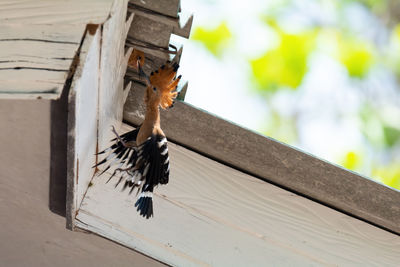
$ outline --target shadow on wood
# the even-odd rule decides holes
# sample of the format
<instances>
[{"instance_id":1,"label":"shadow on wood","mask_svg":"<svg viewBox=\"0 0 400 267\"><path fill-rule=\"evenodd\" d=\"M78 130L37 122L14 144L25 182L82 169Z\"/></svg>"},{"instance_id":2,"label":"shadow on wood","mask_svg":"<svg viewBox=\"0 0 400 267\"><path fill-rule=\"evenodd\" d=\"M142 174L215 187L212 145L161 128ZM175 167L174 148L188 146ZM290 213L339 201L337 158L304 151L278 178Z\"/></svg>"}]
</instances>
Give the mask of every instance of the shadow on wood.
<instances>
[{"instance_id":1,"label":"shadow on wood","mask_svg":"<svg viewBox=\"0 0 400 267\"><path fill-rule=\"evenodd\" d=\"M65 217L66 211L66 201L67 179L67 133L68 111L68 97L70 86L70 80L68 80L65 85L60 98L51 102L51 139L50 144L51 152L50 161L51 165L50 170L49 197L49 207L52 212Z\"/></svg>"}]
</instances>

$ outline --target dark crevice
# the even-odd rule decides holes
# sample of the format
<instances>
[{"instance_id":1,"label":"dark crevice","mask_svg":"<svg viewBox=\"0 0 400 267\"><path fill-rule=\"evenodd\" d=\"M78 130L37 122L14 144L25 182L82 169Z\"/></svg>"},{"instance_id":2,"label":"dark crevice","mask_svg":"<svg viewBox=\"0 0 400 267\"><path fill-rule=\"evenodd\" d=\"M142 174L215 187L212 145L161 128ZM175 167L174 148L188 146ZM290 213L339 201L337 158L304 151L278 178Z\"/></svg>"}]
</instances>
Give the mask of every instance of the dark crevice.
<instances>
[{"instance_id":1,"label":"dark crevice","mask_svg":"<svg viewBox=\"0 0 400 267\"><path fill-rule=\"evenodd\" d=\"M58 88L54 88L54 89L39 91L6 91L0 90L0 93L3 94L17 94L15 95L22 94L28 94L26 93L33 94L56 94L58 90L56 89Z\"/></svg>"},{"instance_id":2,"label":"dark crevice","mask_svg":"<svg viewBox=\"0 0 400 267\"><path fill-rule=\"evenodd\" d=\"M0 41L26 41L43 42L52 43L69 44L80 44L76 42L61 41L49 40L38 39L32 38L11 38L9 39L0 39Z\"/></svg>"},{"instance_id":3,"label":"dark crevice","mask_svg":"<svg viewBox=\"0 0 400 267\"><path fill-rule=\"evenodd\" d=\"M53 57L55 58L51 58L49 59L62 60L73 60L74 58L60 57Z\"/></svg>"},{"instance_id":4,"label":"dark crevice","mask_svg":"<svg viewBox=\"0 0 400 267\"><path fill-rule=\"evenodd\" d=\"M47 71L62 72L67 72L70 70L66 69L53 69L47 68L31 67L12 67L10 68L0 68L0 70L21 70L25 69L34 70L43 70Z\"/></svg>"},{"instance_id":5,"label":"dark crevice","mask_svg":"<svg viewBox=\"0 0 400 267\"><path fill-rule=\"evenodd\" d=\"M38 62L31 61L27 60L2 60L4 61L0 61L0 63L29 63L38 64ZM73 58L42 58L47 60L49 59L60 60L73 60Z\"/></svg>"}]
</instances>

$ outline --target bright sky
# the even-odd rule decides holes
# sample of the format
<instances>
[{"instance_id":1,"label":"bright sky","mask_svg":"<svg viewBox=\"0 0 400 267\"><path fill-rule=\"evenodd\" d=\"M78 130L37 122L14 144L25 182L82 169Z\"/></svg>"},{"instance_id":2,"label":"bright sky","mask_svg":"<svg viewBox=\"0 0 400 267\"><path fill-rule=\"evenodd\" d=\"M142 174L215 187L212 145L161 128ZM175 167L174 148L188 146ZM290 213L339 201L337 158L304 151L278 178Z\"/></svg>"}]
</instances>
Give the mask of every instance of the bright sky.
<instances>
[{"instance_id":1,"label":"bright sky","mask_svg":"<svg viewBox=\"0 0 400 267\"><path fill-rule=\"evenodd\" d=\"M225 119L258 132L264 132L266 123L271 119L270 107L289 117L302 114L297 123L299 138L296 147L332 162L337 162L347 151L358 151L366 157L371 156L365 145L365 139L357 126L360 122L359 109L363 95L359 90L370 89L378 100L381 86L385 87L385 100L388 93L394 94L391 101L400 103L400 97L397 91L396 80L381 69L373 69L363 88L359 88L349 77L344 66L324 53L314 52L309 63L309 70L300 87L295 91L279 90L274 96L268 106L264 99L251 89L250 76L251 71L247 59L258 57L278 43L277 37L260 19L260 11L269 9L279 1L255 0L251 1L195 0L182 0L182 11L195 13L192 30L198 25L213 28L225 20L236 42L222 58L216 58L199 42L186 40L178 37L172 37L184 45L180 72L185 80L189 80L189 86L185 101ZM352 30L364 34L369 38L387 37L388 33L379 21L374 18L367 9L357 6L346 8L347 15L340 17L334 12L333 1L294 0L293 10L289 10L280 16L281 23L288 29L294 31L315 22L325 25L340 23L348 23ZM329 44L321 46L329 50ZM400 108L392 114L400 114ZM366 169L363 173L370 173Z\"/></svg>"}]
</instances>

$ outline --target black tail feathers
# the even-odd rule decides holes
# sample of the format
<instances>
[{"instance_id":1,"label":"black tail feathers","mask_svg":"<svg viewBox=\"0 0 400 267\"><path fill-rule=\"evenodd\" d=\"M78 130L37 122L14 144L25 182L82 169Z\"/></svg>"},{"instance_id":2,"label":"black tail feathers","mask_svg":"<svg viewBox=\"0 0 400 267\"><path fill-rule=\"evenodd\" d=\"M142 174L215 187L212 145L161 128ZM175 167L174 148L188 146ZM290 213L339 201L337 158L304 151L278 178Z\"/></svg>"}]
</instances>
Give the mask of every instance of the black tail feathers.
<instances>
[{"instance_id":1,"label":"black tail feathers","mask_svg":"<svg viewBox=\"0 0 400 267\"><path fill-rule=\"evenodd\" d=\"M148 194L150 195L142 195L140 196L135 204L135 207L137 207L137 211L141 214L140 215L148 219L153 216L153 207L152 194Z\"/></svg>"}]
</instances>

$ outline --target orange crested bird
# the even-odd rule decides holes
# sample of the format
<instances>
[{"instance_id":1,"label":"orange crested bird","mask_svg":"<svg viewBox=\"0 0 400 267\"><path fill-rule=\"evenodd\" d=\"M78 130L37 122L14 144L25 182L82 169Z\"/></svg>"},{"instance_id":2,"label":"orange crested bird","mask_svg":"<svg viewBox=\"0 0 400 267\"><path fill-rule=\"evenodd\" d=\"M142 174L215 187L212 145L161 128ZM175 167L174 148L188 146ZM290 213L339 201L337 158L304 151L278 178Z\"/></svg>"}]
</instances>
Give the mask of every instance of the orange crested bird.
<instances>
[{"instance_id":1,"label":"orange crested bird","mask_svg":"<svg viewBox=\"0 0 400 267\"><path fill-rule=\"evenodd\" d=\"M146 106L145 118L142 124L136 129L119 136L113 127L113 131L116 136L114 144L110 147L99 153L100 154L108 153L107 157L94 166L96 167L105 163L110 162L100 175L106 171L112 166L118 164L118 168L113 173L109 180L119 172L121 176L116 186L120 183L122 179L125 179L124 188L131 187L130 194L136 186L140 192L141 191L135 204L140 215L148 219L153 215L153 191L156 186L160 184L167 184L169 180L170 165L166 137L160 126L160 107L164 109L172 107L175 99L178 94L176 91L177 86L180 80L181 76L176 77L176 73L179 67L178 63L172 63L168 61L148 77L144 72L142 68L143 60L142 56L138 56L135 63L141 77L144 76L147 85L144 99Z\"/></svg>"}]
</instances>

